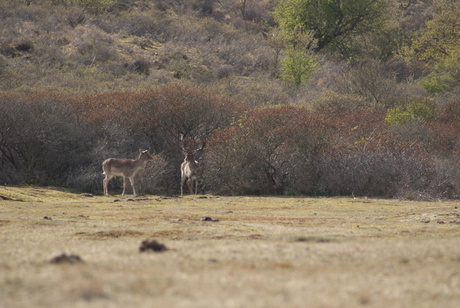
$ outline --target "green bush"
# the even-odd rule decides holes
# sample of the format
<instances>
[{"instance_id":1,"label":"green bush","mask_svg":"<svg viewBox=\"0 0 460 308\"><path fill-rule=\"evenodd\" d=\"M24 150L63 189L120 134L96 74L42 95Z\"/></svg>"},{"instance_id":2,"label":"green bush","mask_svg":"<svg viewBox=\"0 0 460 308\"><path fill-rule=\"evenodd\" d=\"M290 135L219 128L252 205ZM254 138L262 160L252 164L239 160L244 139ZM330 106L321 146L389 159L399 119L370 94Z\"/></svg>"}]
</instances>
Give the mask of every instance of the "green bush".
<instances>
[{"instance_id":1,"label":"green bush","mask_svg":"<svg viewBox=\"0 0 460 308\"><path fill-rule=\"evenodd\" d=\"M432 120L436 115L436 107L435 103L429 100L422 102L413 102L398 106L395 107L388 110L386 115L385 122L388 125L398 125L410 123L412 121L419 121L428 122Z\"/></svg>"},{"instance_id":2,"label":"green bush","mask_svg":"<svg viewBox=\"0 0 460 308\"><path fill-rule=\"evenodd\" d=\"M456 80L454 77L446 73L440 74L433 73L421 79L418 83L421 87L422 87L428 92L434 94L441 93L450 89L452 85Z\"/></svg>"},{"instance_id":3,"label":"green bush","mask_svg":"<svg viewBox=\"0 0 460 308\"><path fill-rule=\"evenodd\" d=\"M299 48L291 48L286 51L285 58L281 62L281 66L282 64L280 75L283 80L288 83L291 83L298 86L305 80L310 78L315 71L316 64L311 55L309 55L306 51Z\"/></svg>"}]
</instances>

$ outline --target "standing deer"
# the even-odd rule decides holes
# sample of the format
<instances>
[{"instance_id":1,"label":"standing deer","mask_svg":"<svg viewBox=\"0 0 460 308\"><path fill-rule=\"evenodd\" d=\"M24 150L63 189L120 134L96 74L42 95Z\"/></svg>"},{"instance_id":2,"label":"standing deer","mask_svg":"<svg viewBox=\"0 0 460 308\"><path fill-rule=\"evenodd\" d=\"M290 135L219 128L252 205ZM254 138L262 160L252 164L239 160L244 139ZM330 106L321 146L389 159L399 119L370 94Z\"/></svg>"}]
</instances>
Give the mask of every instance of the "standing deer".
<instances>
[{"instance_id":1,"label":"standing deer","mask_svg":"<svg viewBox=\"0 0 460 308\"><path fill-rule=\"evenodd\" d=\"M134 196L138 196L135 189L134 178L138 171L145 167L148 162L154 160L152 156L149 154L149 150L139 150L139 155L137 159L122 159L110 158L106 160L102 163L103 172L105 175L105 179L103 180L104 194L109 197L108 188L108 184L110 180L114 177L119 176L123 176L123 191L122 196L124 196L126 190L127 178L129 179L132 187Z\"/></svg>"},{"instance_id":2,"label":"standing deer","mask_svg":"<svg viewBox=\"0 0 460 308\"><path fill-rule=\"evenodd\" d=\"M184 183L186 182L189 188L191 194L198 194L198 181L201 175L201 169L200 164L196 161L194 156L196 153L204 148L206 143L203 140L200 147L194 150L186 149L183 144L183 136L181 136L180 141L180 147L185 156L184 161L181 165L181 196L183 196L183 191Z\"/></svg>"}]
</instances>

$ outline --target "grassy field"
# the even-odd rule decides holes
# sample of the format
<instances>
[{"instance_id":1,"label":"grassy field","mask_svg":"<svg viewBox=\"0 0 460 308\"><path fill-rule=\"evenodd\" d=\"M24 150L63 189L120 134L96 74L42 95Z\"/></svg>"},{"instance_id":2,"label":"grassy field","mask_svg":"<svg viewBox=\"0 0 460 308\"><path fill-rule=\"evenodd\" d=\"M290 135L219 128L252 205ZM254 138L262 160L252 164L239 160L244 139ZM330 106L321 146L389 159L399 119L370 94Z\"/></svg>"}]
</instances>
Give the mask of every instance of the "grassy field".
<instances>
[{"instance_id":1,"label":"grassy field","mask_svg":"<svg viewBox=\"0 0 460 308\"><path fill-rule=\"evenodd\" d=\"M152 196L128 198L80 195L44 188L0 187L0 307L358 307L458 307L460 300L460 202L419 202L392 200L333 198L246 197L188 196L183 198ZM169 248L164 252L140 252L141 241L152 238ZM83 262L54 264L51 259L63 254L79 256Z\"/></svg>"}]
</instances>

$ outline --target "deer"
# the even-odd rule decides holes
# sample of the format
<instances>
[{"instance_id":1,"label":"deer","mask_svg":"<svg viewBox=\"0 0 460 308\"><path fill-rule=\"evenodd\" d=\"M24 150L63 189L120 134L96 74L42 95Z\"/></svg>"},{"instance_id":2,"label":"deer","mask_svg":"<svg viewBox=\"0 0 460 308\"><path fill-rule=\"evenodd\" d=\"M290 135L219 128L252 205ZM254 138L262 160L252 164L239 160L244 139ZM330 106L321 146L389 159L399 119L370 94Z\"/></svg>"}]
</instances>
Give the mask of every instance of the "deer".
<instances>
[{"instance_id":1,"label":"deer","mask_svg":"<svg viewBox=\"0 0 460 308\"><path fill-rule=\"evenodd\" d=\"M114 177L119 176L123 176L123 189L122 196L124 196L126 191L127 179L129 179L133 190L133 194L135 197L137 196L134 179L135 175L143 168L144 168L149 161L153 161L154 159L149 152L150 150L145 150L139 149L139 155L137 159L125 159L109 158L105 160L102 164L103 173L105 177L103 181L104 195L109 197L108 186L109 181Z\"/></svg>"},{"instance_id":2,"label":"deer","mask_svg":"<svg viewBox=\"0 0 460 308\"><path fill-rule=\"evenodd\" d=\"M184 182L185 184L186 182L191 194L198 194L198 181L201 175L201 167L199 163L195 159L195 154L204 148L207 142L202 141L200 147L193 150L189 149L185 149L183 142L183 135L181 135L180 140L180 147L185 156L183 163L181 165L181 180L180 184L181 194L181 198L183 195ZM195 147L197 145L193 142Z\"/></svg>"}]
</instances>

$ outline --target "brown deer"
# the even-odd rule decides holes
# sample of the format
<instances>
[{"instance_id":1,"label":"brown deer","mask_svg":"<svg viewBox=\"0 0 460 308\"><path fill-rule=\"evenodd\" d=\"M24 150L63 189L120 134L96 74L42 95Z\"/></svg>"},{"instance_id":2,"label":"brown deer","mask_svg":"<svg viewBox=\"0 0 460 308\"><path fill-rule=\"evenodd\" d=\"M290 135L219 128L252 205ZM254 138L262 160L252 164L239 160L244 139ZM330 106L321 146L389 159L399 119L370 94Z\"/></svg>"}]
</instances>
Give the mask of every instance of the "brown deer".
<instances>
[{"instance_id":1,"label":"brown deer","mask_svg":"<svg viewBox=\"0 0 460 308\"><path fill-rule=\"evenodd\" d=\"M196 153L204 148L206 144L203 140L200 147L196 149L196 144L194 140L194 150L189 149L185 149L183 142L183 137L181 134L180 141L180 147L185 156L184 161L181 165L181 196L183 196L183 191L184 183L186 183L189 188L191 194L198 194L198 181L201 175L201 167L197 160L196 162L195 157L194 157Z\"/></svg>"},{"instance_id":2,"label":"brown deer","mask_svg":"<svg viewBox=\"0 0 460 308\"><path fill-rule=\"evenodd\" d=\"M126 189L127 179L129 179L132 187L134 196L138 196L137 195L135 188L134 178L138 171L145 167L148 162L155 159L149 154L149 150L139 150L139 155L137 159L122 159L110 158L106 160L102 163L103 172L105 175L105 179L103 180L104 194L109 197L108 188L108 184L110 180L114 177L119 176L123 176L123 191L122 196L124 196Z\"/></svg>"}]
</instances>

